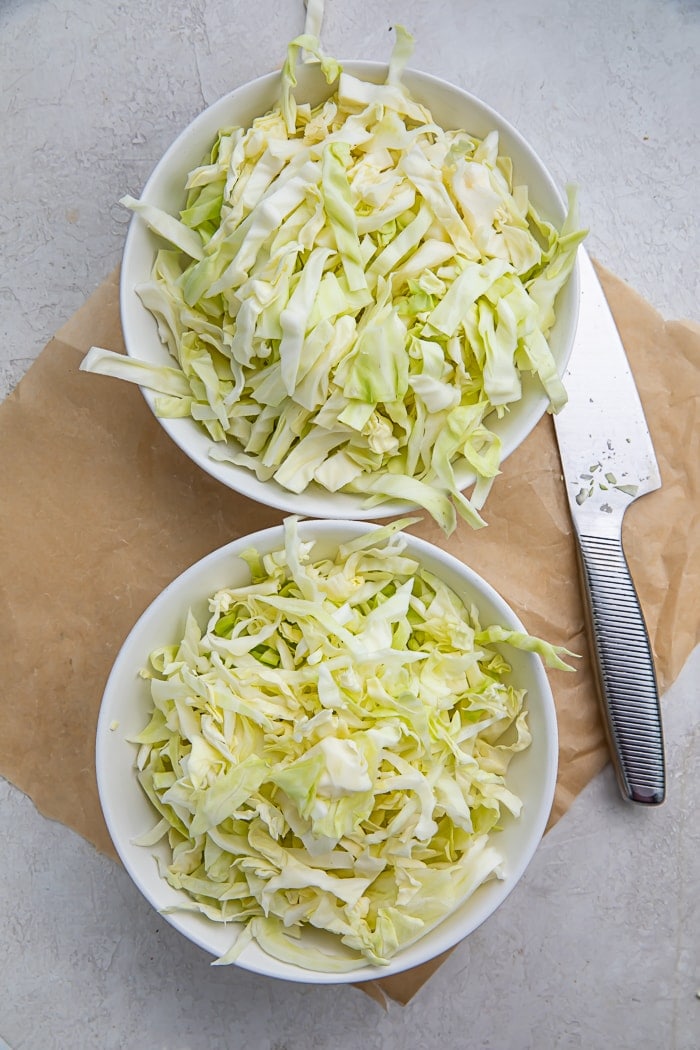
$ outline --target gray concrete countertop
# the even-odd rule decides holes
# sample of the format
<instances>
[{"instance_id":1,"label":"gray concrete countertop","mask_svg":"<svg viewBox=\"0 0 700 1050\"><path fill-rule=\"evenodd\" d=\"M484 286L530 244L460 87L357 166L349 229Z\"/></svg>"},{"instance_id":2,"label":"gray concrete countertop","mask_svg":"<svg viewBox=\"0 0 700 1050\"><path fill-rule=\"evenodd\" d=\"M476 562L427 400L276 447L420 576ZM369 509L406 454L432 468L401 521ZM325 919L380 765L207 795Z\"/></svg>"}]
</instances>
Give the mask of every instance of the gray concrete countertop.
<instances>
[{"instance_id":1,"label":"gray concrete countertop","mask_svg":"<svg viewBox=\"0 0 700 1050\"><path fill-rule=\"evenodd\" d=\"M495 916L463 943L408 1006L382 1009L354 988L298 986L260 978L235 968L210 968L208 958L154 914L122 870L66 828L44 819L22 793L0 779L0 1037L12 1048L163 1048L169 1050L259 1050L393 1048L693 1050L700 1044L700 743L697 688L700 654L697 650L663 700L669 781L667 805L648 813L622 804L609 768L588 786L545 840L521 883ZM51 336L119 262L129 215L116 203L125 192L137 194L164 149L187 122L222 93L281 64L286 43L304 27L302 0L153 0L149 5L127 0L5 0L0 9L0 397L11 391ZM322 40L329 54L387 60L393 23L404 23L417 38L413 66L453 81L482 98L519 128L561 184L577 182L590 252L640 292L667 318L698 318L698 132L697 101L700 6L692 0L531 0L471 1L327 0Z\"/></svg>"}]
</instances>

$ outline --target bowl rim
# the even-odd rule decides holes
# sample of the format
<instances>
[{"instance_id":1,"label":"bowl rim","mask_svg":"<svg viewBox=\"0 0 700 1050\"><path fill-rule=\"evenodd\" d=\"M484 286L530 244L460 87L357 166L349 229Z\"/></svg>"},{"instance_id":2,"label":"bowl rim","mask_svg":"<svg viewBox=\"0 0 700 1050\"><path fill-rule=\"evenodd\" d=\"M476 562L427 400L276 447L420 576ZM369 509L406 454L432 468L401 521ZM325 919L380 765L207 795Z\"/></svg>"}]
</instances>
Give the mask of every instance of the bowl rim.
<instances>
[{"instance_id":1,"label":"bowl rim","mask_svg":"<svg viewBox=\"0 0 700 1050\"><path fill-rule=\"evenodd\" d=\"M155 413L155 393L140 385L140 391L157 422L180 450L207 474L225 486L262 504L288 513L342 520L371 520L416 511L417 504L397 499L387 500L375 506L364 507L362 495L339 492L331 493L313 481L300 495L289 491L273 480L261 482L250 468L212 460L206 447L214 444L194 420L187 418L164 419ZM540 156L516 127L487 102L465 89L438 76L409 67L403 71L402 79L414 97L420 102L419 85L425 85L464 101L491 121L500 133L506 133L536 168L548 195L564 209L565 196ZM183 145L199 127L205 126L215 113L235 104L251 92L262 92L279 82L280 70L272 70L237 86L201 110L177 135L155 165L141 191L140 199L159 204L157 198L149 199ZM137 213L130 218L123 249L119 282L120 319L127 356L139 358L139 343L132 331L132 310L146 310L138 300L131 278L134 257L138 258L138 242L142 220ZM513 438L502 445L501 465L523 444L546 413L549 399L532 377L525 376L522 383L531 390L529 398L517 404L528 404L527 411L518 413L524 419ZM565 289L571 303L563 351L557 359L558 373L563 377L574 346L580 307L580 286L579 251ZM390 67L384 62L349 59L338 61L344 73L381 82ZM475 473L462 466L457 470L459 489L464 492L475 482ZM300 86L306 71L320 68L317 62L299 63L297 76ZM328 86L328 94L332 93L336 82Z\"/></svg>"},{"instance_id":2,"label":"bowl rim","mask_svg":"<svg viewBox=\"0 0 700 1050\"><path fill-rule=\"evenodd\" d=\"M384 968L367 966L345 973L329 973L288 964L262 953L263 961L247 957L247 947L234 965L258 974L303 983L358 983L397 974L427 962L460 943L497 911L517 885L539 847L552 810L558 769L558 726L553 694L541 658L533 653L521 653L521 660L531 667L539 698L546 758L532 812L527 815L531 827L525 838L525 846L509 864L503 879L489 880L487 892L473 905L474 894L462 901L432 929L397 953ZM119 711L114 699L125 673L137 674L129 652L149 623L169 607L173 597L215 564L233 562L240 552L254 545L263 550L278 549L284 538L284 524L277 524L240 537L204 555L169 582L141 613L118 650L102 693L95 738L95 762L99 802L112 843L134 885L156 911L189 940L215 957L221 951L196 926L191 913L163 913L159 890L167 893L165 880L159 875L152 888L138 870L138 859L145 847L136 844L120 829L115 798L114 771L109 763L110 746L115 746L114 721ZM405 532L408 542L407 553L421 561L437 561L446 574L454 573L460 582L447 582L454 589L476 590L482 600L496 607L498 620L516 630L527 630L513 609L491 584L455 556L424 539ZM301 538L313 538L334 546L350 538L382 527L362 520L320 519L303 519L298 526ZM462 908L475 912L462 924L452 921ZM128 745L132 759L128 774L134 777L135 745ZM208 920L212 934L222 925ZM438 945L425 951L433 939Z\"/></svg>"}]
</instances>

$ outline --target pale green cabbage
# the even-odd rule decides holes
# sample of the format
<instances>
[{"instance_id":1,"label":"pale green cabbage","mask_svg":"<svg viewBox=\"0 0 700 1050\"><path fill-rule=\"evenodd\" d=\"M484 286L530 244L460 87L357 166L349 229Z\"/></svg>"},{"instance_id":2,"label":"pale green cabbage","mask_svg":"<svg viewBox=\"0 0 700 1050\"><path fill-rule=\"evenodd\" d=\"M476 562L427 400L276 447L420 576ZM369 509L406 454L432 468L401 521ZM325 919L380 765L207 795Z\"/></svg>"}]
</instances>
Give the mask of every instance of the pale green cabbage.
<instances>
[{"instance_id":1,"label":"pale green cabbage","mask_svg":"<svg viewBox=\"0 0 700 1050\"><path fill-rule=\"evenodd\" d=\"M497 835L504 813L519 817L521 801L506 784L509 761L531 743L524 691L509 681L509 665L495 642L538 653L552 667L565 668L563 649L496 624L481 624L477 608L466 608L456 594L406 553L405 520L370 530L340 547L334 559L314 558L313 543L301 540L296 518L286 519L284 547L264 556L251 549L242 555L250 569L250 583L220 590L210 598L208 623L200 624L190 612L183 638L152 653L147 671L152 699L150 722L136 737L138 780L162 819L138 841L149 846L166 836L170 847L161 874L189 898L182 906L241 930L220 962L233 962L251 939L272 955L307 968L336 971L383 963L437 924L484 881L500 875ZM301 943L299 933L313 926L332 940L334 951Z\"/></svg>"},{"instance_id":2,"label":"pale green cabbage","mask_svg":"<svg viewBox=\"0 0 700 1050\"><path fill-rule=\"evenodd\" d=\"M134 360L93 347L80 367L134 381L157 392L156 411L163 417L192 416L213 439L212 458L241 465L297 494L314 482L329 490L368 495L368 507L399 498L426 508L448 533L455 528L457 511L476 528L485 524L480 512L501 461L500 441L488 425L521 399L521 374L536 375L555 412L567 398L546 338L555 321L554 300L570 274L583 233L577 226L574 198L560 232L535 213L525 186L513 184L511 162L499 153L495 131L482 141L464 131L444 131L402 85L401 74L413 46L410 36L399 27L386 84L359 81L321 53L318 40L307 33L292 41L281 76L280 107L255 120L250 128L223 127L203 163L188 175L185 206L177 218L128 196L122 201L171 246L158 251L150 282L136 289L181 372L181 384L173 384L172 369L143 371ZM318 60L329 83L338 82L330 99L314 108L295 100L295 66L302 50ZM460 492L454 473L466 465L478 479L470 500Z\"/></svg>"}]
</instances>

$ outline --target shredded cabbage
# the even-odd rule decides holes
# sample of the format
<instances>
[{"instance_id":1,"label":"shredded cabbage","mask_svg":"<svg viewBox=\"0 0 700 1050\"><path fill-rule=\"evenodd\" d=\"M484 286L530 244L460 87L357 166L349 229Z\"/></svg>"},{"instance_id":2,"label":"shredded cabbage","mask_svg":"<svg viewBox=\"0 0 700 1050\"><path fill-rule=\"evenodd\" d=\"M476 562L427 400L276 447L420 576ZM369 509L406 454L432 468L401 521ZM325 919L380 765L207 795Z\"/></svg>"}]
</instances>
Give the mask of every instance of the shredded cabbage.
<instances>
[{"instance_id":1,"label":"shredded cabbage","mask_svg":"<svg viewBox=\"0 0 700 1050\"><path fill-rule=\"evenodd\" d=\"M483 624L475 607L466 608L457 595L406 552L405 519L367 532L340 547L335 558L314 558L314 543L301 540L296 517L286 519L284 547L264 556L252 548L242 555L250 570L250 583L220 590L209 599L209 620L201 625L190 612L182 638L153 652L142 676L149 680L152 705L149 722L136 737L138 780L161 818L139 841L148 847L167 836L169 858L161 874L187 897L182 906L241 929L220 963L234 962L252 938L271 955L311 968L339 971L370 963L380 966L439 922L486 879L500 876L496 833L506 812L518 818L522 801L509 789L506 777L510 760L531 743L524 691L510 681L510 667L495 642L538 653L552 667L565 668L565 650L496 624ZM324 933L333 947L306 943L299 935L309 927Z\"/></svg>"},{"instance_id":2,"label":"shredded cabbage","mask_svg":"<svg viewBox=\"0 0 700 1050\"><path fill-rule=\"evenodd\" d=\"M308 32L291 42L281 75L279 107L253 121L251 128L223 127L201 165L191 172L184 188L185 204L178 218L128 196L122 200L168 244L157 252L150 281L136 289L177 365L182 381L174 383L171 369L143 368L135 360L93 347L80 367L136 382L157 392L156 411L163 417L192 416L213 440L212 458L237 464L298 494L313 482L329 490L369 495L368 507L396 498L424 507L450 533L460 513L475 528L485 524L480 512L501 461L500 442L488 425L521 399L521 374L535 374L556 412L567 398L546 338L555 321L554 300L570 274L584 232L578 228L574 194L570 193L568 217L560 231L537 215L524 185L513 185L511 161L499 154L496 131L481 140L464 131L444 131L402 85L401 74L412 49L412 37L400 26L386 84L365 83L322 54L318 39ZM301 52L316 58L335 93L315 109L295 100L296 65ZM459 491L456 475L465 465L478 479L471 500Z\"/></svg>"}]
</instances>

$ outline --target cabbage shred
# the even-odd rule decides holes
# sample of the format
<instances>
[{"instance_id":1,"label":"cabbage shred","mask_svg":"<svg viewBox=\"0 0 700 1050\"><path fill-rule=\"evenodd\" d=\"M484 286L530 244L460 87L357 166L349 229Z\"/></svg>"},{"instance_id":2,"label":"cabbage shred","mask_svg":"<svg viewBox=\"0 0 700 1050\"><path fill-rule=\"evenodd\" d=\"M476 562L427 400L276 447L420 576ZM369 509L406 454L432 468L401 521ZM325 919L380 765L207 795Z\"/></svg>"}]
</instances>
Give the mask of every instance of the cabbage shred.
<instances>
[{"instance_id":1,"label":"cabbage shred","mask_svg":"<svg viewBox=\"0 0 700 1050\"><path fill-rule=\"evenodd\" d=\"M242 555L251 570L248 585L218 590L209 601L209 620L201 626L190 612L182 640L154 651L142 675L149 680L152 704L150 723L135 738L139 782L162 818L140 841L149 846L167 836L169 860L161 861L163 876L188 899L181 907L198 910L217 922L240 924L240 935L219 962L233 962L252 938L273 956L313 969L349 970L368 963L380 966L435 925L487 879L499 876L501 859L494 837L506 812L517 818L522 806L505 781L510 760L530 743L524 692L511 681L502 643L539 653L550 666L563 667L562 651L539 639L480 622L479 613L406 553L405 520L372 530L341 546L334 558L313 558L313 543L300 539L296 518L285 520L285 547L264 556L252 549ZM333 948L299 938L312 927L331 940Z\"/></svg>"},{"instance_id":2,"label":"cabbage shred","mask_svg":"<svg viewBox=\"0 0 700 1050\"><path fill-rule=\"evenodd\" d=\"M401 72L411 52L412 38L400 27L386 83L374 85L352 77L321 53L317 38L305 34L292 42L281 76L280 106L243 127L222 128L203 164L190 173L179 218L129 196L122 201L170 244L157 252L150 282L136 289L176 363L175 368L141 367L120 355L93 347L81 367L127 378L157 391L156 412L165 417L192 416L213 438L212 457L245 467L297 494L314 482L327 490L368 495L368 507L399 497L424 508L450 533L459 513L476 528L484 524L480 511L501 462L500 441L488 424L521 398L521 374L536 375L556 412L567 398L546 340L555 318L553 301L571 272L582 233L576 226L574 199L561 232L536 214L525 186L513 184L511 162L499 153L496 131L481 140L463 131L444 131L401 84ZM334 94L315 109L295 100L295 64L302 51L318 59ZM477 479L470 500L461 492L456 474Z\"/></svg>"}]
</instances>

